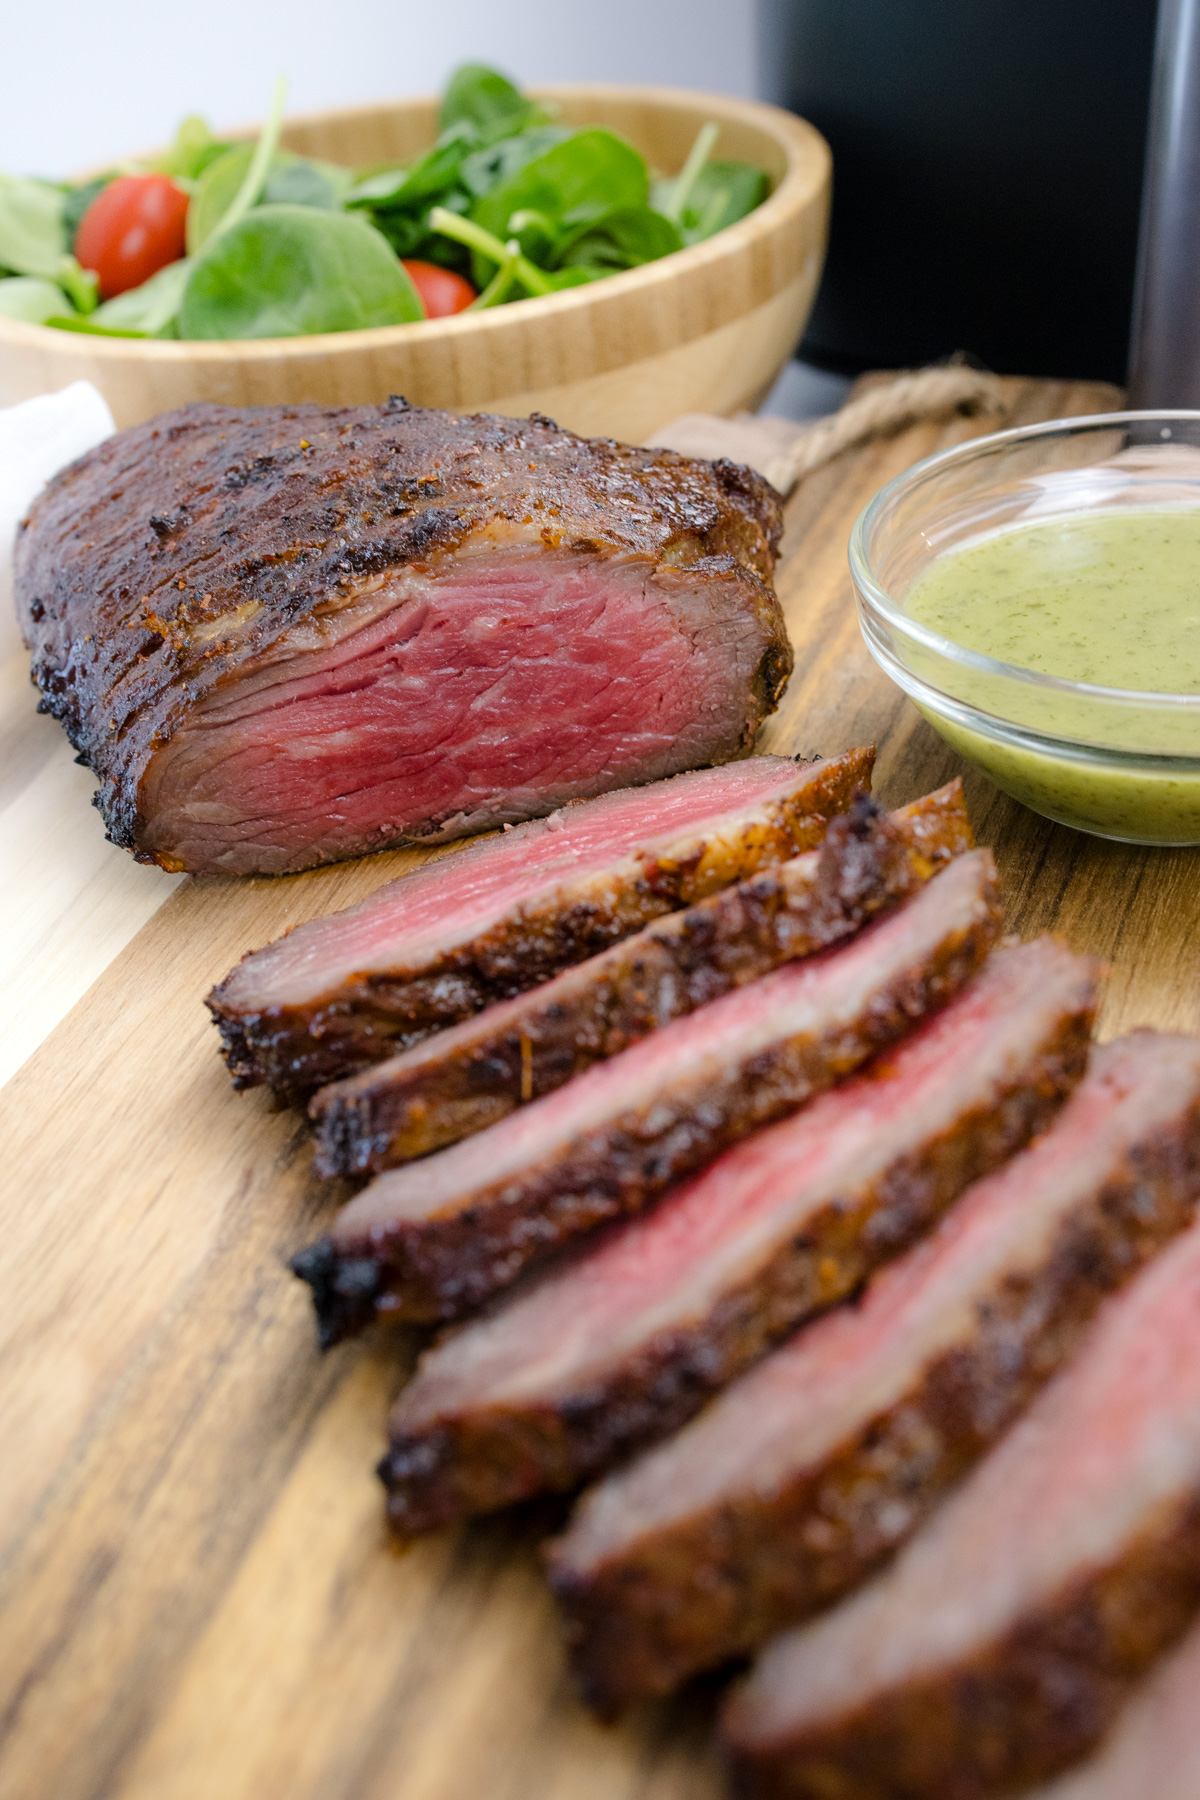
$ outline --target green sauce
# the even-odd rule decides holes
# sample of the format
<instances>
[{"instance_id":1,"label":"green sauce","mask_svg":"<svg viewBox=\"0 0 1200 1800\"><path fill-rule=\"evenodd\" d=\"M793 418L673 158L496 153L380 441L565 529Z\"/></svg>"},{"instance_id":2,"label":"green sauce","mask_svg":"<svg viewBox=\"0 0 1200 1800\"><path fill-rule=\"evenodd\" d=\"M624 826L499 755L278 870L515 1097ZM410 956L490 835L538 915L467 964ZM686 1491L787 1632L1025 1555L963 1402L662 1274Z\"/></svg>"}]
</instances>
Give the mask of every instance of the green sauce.
<instances>
[{"instance_id":1,"label":"green sauce","mask_svg":"<svg viewBox=\"0 0 1200 1800\"><path fill-rule=\"evenodd\" d=\"M1125 508L1104 513L1087 513L995 533L936 559L908 595L906 612L958 643L1002 661L1087 684L1200 696L1200 509L1152 510Z\"/></svg>"},{"instance_id":2,"label":"green sauce","mask_svg":"<svg viewBox=\"0 0 1200 1800\"><path fill-rule=\"evenodd\" d=\"M998 531L940 556L915 580L904 605L909 615L956 643L1004 663L1073 681L1146 693L1200 696L1200 507L1123 507L1070 515ZM1000 674L966 669L921 646L907 658L915 675L994 717L1074 744L1041 749L966 727L926 703L922 708L952 744L1017 797L1053 818L1108 836L1163 843L1200 842L1200 707L1129 703L1055 691Z\"/></svg>"}]
</instances>

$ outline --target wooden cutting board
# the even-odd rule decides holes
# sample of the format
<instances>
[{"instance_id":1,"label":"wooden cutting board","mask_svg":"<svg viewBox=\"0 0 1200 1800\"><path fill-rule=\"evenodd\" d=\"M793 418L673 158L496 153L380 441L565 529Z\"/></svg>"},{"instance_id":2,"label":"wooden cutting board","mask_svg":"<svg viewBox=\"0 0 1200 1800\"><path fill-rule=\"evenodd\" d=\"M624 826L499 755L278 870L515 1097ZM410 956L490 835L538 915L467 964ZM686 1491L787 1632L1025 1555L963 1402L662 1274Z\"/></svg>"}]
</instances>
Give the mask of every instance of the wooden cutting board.
<instances>
[{"instance_id":1,"label":"wooden cutting board","mask_svg":"<svg viewBox=\"0 0 1200 1800\"><path fill-rule=\"evenodd\" d=\"M22 950L9 952L26 1043L42 1040L0 1092L3 1155L0 1293L0 1794L7 1800L648 1800L708 1800L723 1788L707 1739L712 1693L642 1710L613 1729L594 1724L571 1695L536 1544L560 1513L556 1504L431 1537L402 1553L386 1544L374 1476L386 1405L411 1363L411 1341L384 1333L319 1358L306 1294L281 1265L327 1221L339 1195L310 1178L306 1131L295 1116L230 1090L201 998L242 953L300 919L344 905L417 858L401 854L280 881L187 880L172 888L102 847L83 779L67 784L25 691L4 717L6 804L30 813L21 864L5 872ZM809 479L792 502L779 585L797 655L797 674L762 748L823 754L878 739L877 793L897 805L943 782L960 766L861 648L845 564L855 514L880 484L922 455L986 429L986 421L922 427L838 460ZM969 775L968 798L979 839L995 846L1014 928L1026 936L1051 927L1112 964L1102 1034L1145 1023L1200 1029L1200 860L1195 852L1153 852L1100 843L1044 823ZM1094 385L1012 381L1013 423L1112 407L1115 391Z\"/></svg>"}]
</instances>

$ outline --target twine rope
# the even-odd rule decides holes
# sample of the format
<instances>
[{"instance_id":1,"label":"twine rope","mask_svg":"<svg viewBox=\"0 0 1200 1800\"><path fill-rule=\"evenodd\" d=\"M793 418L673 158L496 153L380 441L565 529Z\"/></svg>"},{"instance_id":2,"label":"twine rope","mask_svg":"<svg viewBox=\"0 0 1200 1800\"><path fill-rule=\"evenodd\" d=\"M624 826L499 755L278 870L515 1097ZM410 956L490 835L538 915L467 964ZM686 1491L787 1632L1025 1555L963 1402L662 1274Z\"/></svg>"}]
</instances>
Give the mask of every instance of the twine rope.
<instances>
[{"instance_id":1,"label":"twine rope","mask_svg":"<svg viewBox=\"0 0 1200 1800\"><path fill-rule=\"evenodd\" d=\"M953 361L901 374L872 386L834 413L809 425L743 413L728 419L699 414L683 416L662 429L650 442L693 456L725 456L754 466L785 495L815 469L822 467L844 451L921 421L951 414L1003 414L1009 406L997 377Z\"/></svg>"},{"instance_id":2,"label":"twine rope","mask_svg":"<svg viewBox=\"0 0 1200 1800\"><path fill-rule=\"evenodd\" d=\"M797 440L787 468L789 488L842 452L878 436L889 435L913 423L955 412L969 414L1002 413L1007 409L996 377L957 364L905 373L848 401L838 412L811 425Z\"/></svg>"}]
</instances>

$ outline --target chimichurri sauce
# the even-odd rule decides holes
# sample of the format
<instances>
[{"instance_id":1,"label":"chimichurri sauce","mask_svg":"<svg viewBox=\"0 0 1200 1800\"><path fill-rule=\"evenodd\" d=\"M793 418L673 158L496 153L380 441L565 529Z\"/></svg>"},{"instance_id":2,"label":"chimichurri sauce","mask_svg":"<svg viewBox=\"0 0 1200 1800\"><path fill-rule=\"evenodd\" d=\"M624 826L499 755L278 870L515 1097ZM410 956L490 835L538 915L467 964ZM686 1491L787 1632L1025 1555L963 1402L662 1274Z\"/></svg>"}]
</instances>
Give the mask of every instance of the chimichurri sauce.
<instances>
[{"instance_id":1,"label":"chimichurri sauce","mask_svg":"<svg viewBox=\"0 0 1200 1800\"><path fill-rule=\"evenodd\" d=\"M1005 528L941 554L915 581L904 602L908 614L955 643L1002 663L1074 682L1150 695L1200 696L1200 506L1094 510ZM1027 677L971 667L916 643L909 648L909 667L930 685L921 707L951 743L1010 793L1049 817L1107 837L1167 844L1200 843L1200 705L1111 697L1032 683ZM978 709L978 728L938 706L937 692Z\"/></svg>"},{"instance_id":2,"label":"chimichurri sauce","mask_svg":"<svg viewBox=\"0 0 1200 1800\"><path fill-rule=\"evenodd\" d=\"M997 532L937 558L917 581L907 597L906 612L957 643L1007 663L1094 685L1182 694L1200 694L1200 508L1160 509L1123 508L1104 513L1095 511Z\"/></svg>"}]
</instances>

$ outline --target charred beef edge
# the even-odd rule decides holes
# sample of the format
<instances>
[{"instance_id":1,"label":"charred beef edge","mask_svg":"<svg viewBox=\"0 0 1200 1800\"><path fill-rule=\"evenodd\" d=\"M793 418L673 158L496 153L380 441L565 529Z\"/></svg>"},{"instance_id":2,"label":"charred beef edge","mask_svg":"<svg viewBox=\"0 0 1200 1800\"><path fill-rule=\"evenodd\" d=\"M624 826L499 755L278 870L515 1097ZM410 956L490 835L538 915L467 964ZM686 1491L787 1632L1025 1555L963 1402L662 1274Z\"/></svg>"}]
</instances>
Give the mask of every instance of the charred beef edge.
<instances>
[{"instance_id":1,"label":"charred beef edge","mask_svg":"<svg viewBox=\"0 0 1200 1800\"><path fill-rule=\"evenodd\" d=\"M604 950L660 916L695 902L694 870L705 854L699 846L693 858L648 866L632 892L607 895L608 905L585 901L562 913L523 913L446 952L434 966L413 976L371 972L352 977L315 1002L236 1012L224 999L224 981L205 1000L222 1039L222 1053L239 1090L266 1082L278 1096L290 1102L305 1101L316 1089L389 1057L499 1000L507 999ZM831 818L847 808L872 774L874 746L831 757L829 769L803 793L801 810L785 796L774 802L767 834L778 861L817 846ZM733 880L745 872L731 856Z\"/></svg>"},{"instance_id":2,"label":"charred beef edge","mask_svg":"<svg viewBox=\"0 0 1200 1800\"><path fill-rule=\"evenodd\" d=\"M880 1523L884 1511L899 1501L909 1515L904 1537L909 1536L1072 1352L1101 1303L1193 1218L1200 1191L1200 1098L1156 1140L1134 1146L1082 1209L1063 1221L1045 1263L989 1290L970 1344L953 1346L928 1367L920 1384L867 1424L818 1467L797 1475L768 1497L746 1495L649 1536L591 1576L577 1575L552 1542L546 1549L550 1578L562 1606L576 1674L586 1698L606 1716L636 1698L666 1694L691 1674L747 1651L838 1598L874 1570L898 1545ZM815 1519L822 1525L823 1548L816 1552L808 1531Z\"/></svg>"},{"instance_id":3,"label":"charred beef edge","mask_svg":"<svg viewBox=\"0 0 1200 1800\"><path fill-rule=\"evenodd\" d=\"M413 1321L429 1322L459 1318L511 1284L526 1267L545 1258L583 1232L641 1211L650 1199L762 1125L778 1119L858 1065L946 1001L980 966L1003 926L994 880L988 889L987 908L928 969L910 971L872 1006L856 1030L840 1030L835 1041L774 1045L755 1056L752 1068L720 1098L709 1093L703 1123L693 1112L665 1137L645 1142L635 1129L587 1136L527 1184L519 1200L496 1208L481 1202L413 1225L401 1224L369 1254L356 1248L347 1259L353 1266L349 1293L343 1294L329 1257L340 1253L332 1239L321 1240L292 1264L294 1272L313 1286L320 1344L327 1347L365 1324L386 1299L386 1310ZM377 1265L374 1281L368 1279L367 1262Z\"/></svg>"},{"instance_id":4,"label":"charred beef edge","mask_svg":"<svg viewBox=\"0 0 1200 1800\"><path fill-rule=\"evenodd\" d=\"M563 1403L523 1411L498 1407L395 1437L381 1467L392 1523L401 1532L419 1531L471 1512L492 1510L544 1488L567 1490L626 1452L678 1428L705 1400L760 1358L807 1316L846 1296L880 1263L907 1246L967 1184L998 1166L1042 1127L1083 1071L1092 1009L1090 1005L1069 1015L1039 1053L1035 1068L1004 1089L990 1106L968 1113L921 1155L901 1160L850 1209L832 1205L799 1242L787 1244L747 1287L725 1297L710 1316L692 1330L666 1333L627 1367Z\"/></svg>"},{"instance_id":5,"label":"charred beef edge","mask_svg":"<svg viewBox=\"0 0 1200 1800\"><path fill-rule=\"evenodd\" d=\"M1200 1604L1200 1496L1192 1495L1167 1510L1115 1563L1090 1578L1078 1578L1043 1609L1021 1620L998 1644L945 1672L912 1683L871 1707L855 1710L824 1729L759 1753L742 1753L727 1730L726 1747L735 1760L736 1791L746 1800L818 1800L835 1791L841 1800L886 1800L898 1793L924 1800L1016 1792L1048 1779L1092 1750L1143 1672L1186 1633Z\"/></svg>"},{"instance_id":6,"label":"charred beef edge","mask_svg":"<svg viewBox=\"0 0 1200 1800\"><path fill-rule=\"evenodd\" d=\"M531 991L521 1017L499 1030L481 1015L473 1036L415 1075L387 1064L319 1091L308 1108L317 1132L315 1171L325 1177L376 1173L468 1135L642 1038L651 1030L796 957L809 955L853 933L874 913L912 890L971 841L958 783L890 817L864 793L831 822L818 854L814 880L799 894L788 885L786 863L765 869L680 913L672 914L577 968L568 994Z\"/></svg>"},{"instance_id":7,"label":"charred beef edge","mask_svg":"<svg viewBox=\"0 0 1200 1800\"><path fill-rule=\"evenodd\" d=\"M802 1242L785 1245L757 1281L724 1299L696 1331L668 1334L612 1379L555 1407L524 1415L497 1410L393 1443L379 1470L389 1493L389 1520L400 1533L424 1530L470 1513L496 1509L543 1487L566 1492L623 1454L676 1430L713 1394L762 1357L803 1319L847 1296L879 1263L906 1247L966 1185L1003 1162L1046 1122L1064 1093L1083 1074L1090 1015L1066 1020L1052 1049L1040 1057L1036 1080L1019 1084L984 1113L967 1115L922 1158L904 1160L851 1210L832 1206L810 1226Z\"/></svg>"}]
</instances>

